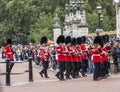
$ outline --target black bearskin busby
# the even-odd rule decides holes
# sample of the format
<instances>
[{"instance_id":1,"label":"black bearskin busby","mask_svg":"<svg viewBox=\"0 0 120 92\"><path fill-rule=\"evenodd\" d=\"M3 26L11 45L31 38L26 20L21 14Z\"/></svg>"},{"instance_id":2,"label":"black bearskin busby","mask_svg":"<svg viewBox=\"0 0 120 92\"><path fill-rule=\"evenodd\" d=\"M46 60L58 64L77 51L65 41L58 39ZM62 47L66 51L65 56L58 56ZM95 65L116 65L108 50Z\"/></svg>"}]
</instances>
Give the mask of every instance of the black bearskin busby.
<instances>
[{"instance_id":1,"label":"black bearskin busby","mask_svg":"<svg viewBox=\"0 0 120 92\"><path fill-rule=\"evenodd\" d=\"M67 36L65 40L65 44L71 43L71 37L69 36Z\"/></svg>"},{"instance_id":2,"label":"black bearskin busby","mask_svg":"<svg viewBox=\"0 0 120 92\"><path fill-rule=\"evenodd\" d=\"M106 43L106 38L104 34L102 37L103 42Z\"/></svg>"},{"instance_id":3,"label":"black bearskin busby","mask_svg":"<svg viewBox=\"0 0 120 92\"><path fill-rule=\"evenodd\" d=\"M71 45L74 46L77 44L76 38L72 38L71 41Z\"/></svg>"},{"instance_id":4,"label":"black bearskin busby","mask_svg":"<svg viewBox=\"0 0 120 92\"><path fill-rule=\"evenodd\" d=\"M57 39L57 44L62 43L66 42L65 41L65 37L62 35L60 35Z\"/></svg>"},{"instance_id":5,"label":"black bearskin busby","mask_svg":"<svg viewBox=\"0 0 120 92\"><path fill-rule=\"evenodd\" d=\"M100 36L96 36L94 40L94 44L100 44L102 41L102 37Z\"/></svg>"},{"instance_id":6,"label":"black bearskin busby","mask_svg":"<svg viewBox=\"0 0 120 92\"><path fill-rule=\"evenodd\" d=\"M94 44L99 44L102 48L103 46L103 40L101 36L96 36L94 40Z\"/></svg>"},{"instance_id":7,"label":"black bearskin busby","mask_svg":"<svg viewBox=\"0 0 120 92\"><path fill-rule=\"evenodd\" d=\"M82 36L82 43L86 43L86 37L84 36Z\"/></svg>"},{"instance_id":8,"label":"black bearskin busby","mask_svg":"<svg viewBox=\"0 0 120 92\"><path fill-rule=\"evenodd\" d=\"M40 44L47 43L48 40L46 36L43 36L40 41Z\"/></svg>"},{"instance_id":9,"label":"black bearskin busby","mask_svg":"<svg viewBox=\"0 0 120 92\"><path fill-rule=\"evenodd\" d=\"M81 45L82 43L82 37L78 37L77 40L77 44Z\"/></svg>"},{"instance_id":10,"label":"black bearskin busby","mask_svg":"<svg viewBox=\"0 0 120 92\"><path fill-rule=\"evenodd\" d=\"M110 42L109 41L109 36L107 35L103 35L102 38L104 43Z\"/></svg>"},{"instance_id":11,"label":"black bearskin busby","mask_svg":"<svg viewBox=\"0 0 120 92\"><path fill-rule=\"evenodd\" d=\"M105 35L106 39L106 42L109 42L109 36L107 35Z\"/></svg>"},{"instance_id":12,"label":"black bearskin busby","mask_svg":"<svg viewBox=\"0 0 120 92\"><path fill-rule=\"evenodd\" d=\"M11 39L7 39L7 44L11 44L12 42L12 40Z\"/></svg>"}]
</instances>

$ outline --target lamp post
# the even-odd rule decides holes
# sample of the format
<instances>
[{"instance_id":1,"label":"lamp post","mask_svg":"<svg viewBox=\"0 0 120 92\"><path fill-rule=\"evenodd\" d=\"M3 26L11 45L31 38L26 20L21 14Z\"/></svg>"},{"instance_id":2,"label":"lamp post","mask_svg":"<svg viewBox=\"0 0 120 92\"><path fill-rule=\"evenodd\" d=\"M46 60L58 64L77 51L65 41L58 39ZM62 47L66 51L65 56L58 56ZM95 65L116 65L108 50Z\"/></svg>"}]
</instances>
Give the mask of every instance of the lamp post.
<instances>
[{"instance_id":1,"label":"lamp post","mask_svg":"<svg viewBox=\"0 0 120 92\"><path fill-rule=\"evenodd\" d=\"M116 37L120 39L120 0L113 0L113 4L115 5L116 11L116 26L117 24L116 29Z\"/></svg>"},{"instance_id":2,"label":"lamp post","mask_svg":"<svg viewBox=\"0 0 120 92\"><path fill-rule=\"evenodd\" d=\"M98 17L98 26L96 30L96 34L99 35L100 32L103 32L103 28L101 22L103 19L103 15L101 15L102 13L102 7L101 6L97 6L96 11L97 9Z\"/></svg>"}]
</instances>

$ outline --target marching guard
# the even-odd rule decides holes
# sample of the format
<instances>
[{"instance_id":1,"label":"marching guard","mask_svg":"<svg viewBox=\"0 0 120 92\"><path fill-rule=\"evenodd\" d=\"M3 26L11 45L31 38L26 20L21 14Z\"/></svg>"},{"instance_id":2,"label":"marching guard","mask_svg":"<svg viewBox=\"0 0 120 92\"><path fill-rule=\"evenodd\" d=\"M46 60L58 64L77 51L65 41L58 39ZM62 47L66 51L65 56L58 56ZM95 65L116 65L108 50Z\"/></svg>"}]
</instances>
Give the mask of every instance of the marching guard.
<instances>
[{"instance_id":1,"label":"marching guard","mask_svg":"<svg viewBox=\"0 0 120 92\"><path fill-rule=\"evenodd\" d=\"M59 72L57 72L57 74L55 76L62 81L66 80L64 78L65 64L66 61L65 60L66 56L65 58L65 45L64 47L65 37L62 35L60 35L57 39L58 48L57 46L56 51L58 57L57 61L59 64Z\"/></svg>"},{"instance_id":2,"label":"marching guard","mask_svg":"<svg viewBox=\"0 0 120 92\"><path fill-rule=\"evenodd\" d=\"M82 52L83 53L82 56L82 76L85 77L88 75L84 74L87 72L88 64L88 51L86 45L85 46L86 41L86 37L84 36L82 36L82 42L81 46Z\"/></svg>"},{"instance_id":3,"label":"marching guard","mask_svg":"<svg viewBox=\"0 0 120 92\"><path fill-rule=\"evenodd\" d=\"M78 37L77 40L76 51L77 49L77 56L78 60L77 58L78 62L77 60L77 66L76 75L78 78L82 76L79 75L79 73L82 68L81 61L82 63L82 50L80 46L81 46L82 42L82 37Z\"/></svg>"},{"instance_id":4,"label":"marching guard","mask_svg":"<svg viewBox=\"0 0 120 92\"><path fill-rule=\"evenodd\" d=\"M14 52L11 46L12 42L12 40L11 39L7 39L7 45L4 49L4 55L6 58L7 59L11 60L9 61L14 61ZM10 73L14 65L14 63L10 63L9 70L10 68Z\"/></svg>"},{"instance_id":5,"label":"marching guard","mask_svg":"<svg viewBox=\"0 0 120 92\"><path fill-rule=\"evenodd\" d=\"M40 51L40 59L42 62L43 69L38 73L41 75L42 78L44 73L45 78L49 78L47 72L47 71L49 64L48 59L50 55L51 57L49 50L47 46L47 41L48 41L46 36L43 36L41 39L40 44L41 42Z\"/></svg>"},{"instance_id":6,"label":"marching guard","mask_svg":"<svg viewBox=\"0 0 120 92\"><path fill-rule=\"evenodd\" d=\"M65 44L66 44L65 48L66 54L65 58L66 64L66 79L68 79L68 80L72 78L70 78L71 70L71 58L72 54L71 43L71 37L69 36L67 36L65 40Z\"/></svg>"},{"instance_id":7,"label":"marching guard","mask_svg":"<svg viewBox=\"0 0 120 92\"><path fill-rule=\"evenodd\" d=\"M77 78L76 74L77 68L77 63L78 59L77 54L76 45L77 43L76 38L72 38L71 42L72 54L71 61L73 62L71 64L72 68L71 72L72 78Z\"/></svg>"},{"instance_id":8,"label":"marching guard","mask_svg":"<svg viewBox=\"0 0 120 92\"><path fill-rule=\"evenodd\" d=\"M94 69L93 80L96 81L100 80L101 75L100 74L101 70L100 69L100 65L102 61L101 54L102 50L101 49L102 37L100 36L96 36L94 40L94 48L92 50L92 54L91 59L94 64Z\"/></svg>"},{"instance_id":9,"label":"marching guard","mask_svg":"<svg viewBox=\"0 0 120 92\"><path fill-rule=\"evenodd\" d=\"M109 59L108 52L109 48L108 50L109 44L109 36L107 35L103 35L105 36L102 36L104 44L103 48L102 49L102 59L104 67L103 71L102 71L104 79L105 78L109 77L108 76L109 70Z\"/></svg>"}]
</instances>

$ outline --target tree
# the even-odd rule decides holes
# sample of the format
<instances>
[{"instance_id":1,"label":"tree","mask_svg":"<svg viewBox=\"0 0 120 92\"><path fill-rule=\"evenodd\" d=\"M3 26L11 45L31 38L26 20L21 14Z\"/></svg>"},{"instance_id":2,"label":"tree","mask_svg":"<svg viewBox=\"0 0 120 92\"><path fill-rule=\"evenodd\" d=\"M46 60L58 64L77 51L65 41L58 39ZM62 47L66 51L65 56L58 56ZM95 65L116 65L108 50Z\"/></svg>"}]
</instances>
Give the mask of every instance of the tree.
<instances>
[{"instance_id":1,"label":"tree","mask_svg":"<svg viewBox=\"0 0 120 92\"><path fill-rule=\"evenodd\" d=\"M39 43L40 38L44 35L50 38L53 38L52 28L54 24L54 20L53 20L56 13L57 13L60 18L60 23L63 28L64 24L64 21L66 12L65 8L65 4L69 2L69 0L0 0L0 39L1 37L0 42L3 46L5 43L5 41L8 37L13 39L15 43L16 42L20 42L24 44L26 44L30 41L34 42L35 43ZM85 9L87 13L87 19L89 26L89 33L94 32L95 32L96 28L98 24L98 16L96 12L96 9L97 5L101 5L103 9L104 20L103 21L104 30L107 31L116 29L115 28L115 9L112 4L112 0L84 0L85 2Z\"/></svg>"}]
</instances>

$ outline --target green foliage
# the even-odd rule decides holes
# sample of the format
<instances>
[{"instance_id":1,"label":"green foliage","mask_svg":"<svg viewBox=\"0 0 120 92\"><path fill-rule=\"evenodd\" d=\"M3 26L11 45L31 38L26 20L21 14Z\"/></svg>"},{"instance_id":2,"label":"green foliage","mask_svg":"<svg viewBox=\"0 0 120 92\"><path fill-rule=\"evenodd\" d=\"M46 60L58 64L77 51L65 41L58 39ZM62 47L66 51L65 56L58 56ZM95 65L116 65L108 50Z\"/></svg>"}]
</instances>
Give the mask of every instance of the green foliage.
<instances>
[{"instance_id":1,"label":"green foliage","mask_svg":"<svg viewBox=\"0 0 120 92\"><path fill-rule=\"evenodd\" d=\"M30 41L35 43L39 43L40 38L44 35L52 39L53 35L52 33L52 29L54 22L54 15L57 13L61 20L60 23L62 27L64 24L64 17L66 13L65 7L65 3L69 1L70 0L0 0L0 41L0 45L4 45L7 38L12 38L16 44L16 42L20 42L19 43L21 42L25 44L29 42ZM112 4L112 0L84 0L85 2L85 9L87 13L87 19L89 26L89 33L95 32L96 28L98 24L98 16L96 12L96 9L97 5L101 5L103 9L104 21L102 22L104 27L104 30L107 31L115 29L115 9L113 5Z\"/></svg>"}]
</instances>

